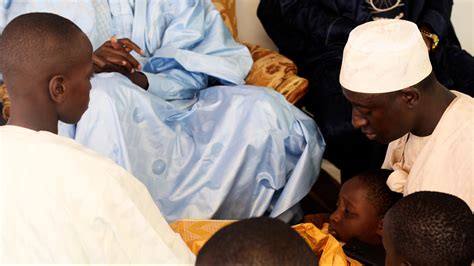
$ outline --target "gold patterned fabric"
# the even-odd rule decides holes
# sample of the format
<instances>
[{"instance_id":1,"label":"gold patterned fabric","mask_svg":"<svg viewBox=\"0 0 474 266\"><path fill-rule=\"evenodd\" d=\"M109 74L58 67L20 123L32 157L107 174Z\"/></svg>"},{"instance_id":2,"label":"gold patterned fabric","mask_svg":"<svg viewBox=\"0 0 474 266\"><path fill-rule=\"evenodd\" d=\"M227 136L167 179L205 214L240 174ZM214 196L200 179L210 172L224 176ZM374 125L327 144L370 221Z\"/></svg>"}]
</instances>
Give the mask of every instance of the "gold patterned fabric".
<instances>
[{"instance_id":1,"label":"gold patterned fabric","mask_svg":"<svg viewBox=\"0 0 474 266\"><path fill-rule=\"evenodd\" d=\"M257 45L246 44L252 55L254 63L246 80L247 85L252 85L268 87L272 88L285 96L290 103L296 103L299 99L305 95L308 89L308 80L297 76L297 67L292 61L277 52L263 48ZM235 0L212 0L217 10L219 10L227 26L236 40L238 40L238 36Z\"/></svg>"},{"instance_id":2,"label":"gold patterned fabric","mask_svg":"<svg viewBox=\"0 0 474 266\"><path fill-rule=\"evenodd\" d=\"M327 232L328 224L323 225L323 229L319 229L311 223L303 223L292 227L307 243L313 251L318 256L320 265L337 266L341 265L354 266L361 266L362 264L357 261L346 256L343 251L341 244L331 235ZM227 225L236 221L230 220L179 220L169 225L173 230L180 235L193 253L197 255L199 251L210 238L215 233Z\"/></svg>"},{"instance_id":3,"label":"gold patterned fabric","mask_svg":"<svg viewBox=\"0 0 474 266\"><path fill-rule=\"evenodd\" d=\"M246 79L246 84L269 87L284 95L287 100L291 103L295 103L305 95L308 89L308 82L307 80L296 75L297 71L297 66L289 59L278 53L268 49L263 48L257 45L246 44L252 55L254 63L250 72Z\"/></svg>"},{"instance_id":4,"label":"gold patterned fabric","mask_svg":"<svg viewBox=\"0 0 474 266\"><path fill-rule=\"evenodd\" d=\"M216 8L220 13L225 23L232 35L236 41L238 38L238 33L237 24L236 11L235 0L212 0L212 1Z\"/></svg>"},{"instance_id":5,"label":"gold patterned fabric","mask_svg":"<svg viewBox=\"0 0 474 266\"><path fill-rule=\"evenodd\" d=\"M11 105L6 88L4 84L0 84L0 99L2 103L3 107L2 111L2 115L5 121L7 121L9 117L10 113L10 107Z\"/></svg>"}]
</instances>

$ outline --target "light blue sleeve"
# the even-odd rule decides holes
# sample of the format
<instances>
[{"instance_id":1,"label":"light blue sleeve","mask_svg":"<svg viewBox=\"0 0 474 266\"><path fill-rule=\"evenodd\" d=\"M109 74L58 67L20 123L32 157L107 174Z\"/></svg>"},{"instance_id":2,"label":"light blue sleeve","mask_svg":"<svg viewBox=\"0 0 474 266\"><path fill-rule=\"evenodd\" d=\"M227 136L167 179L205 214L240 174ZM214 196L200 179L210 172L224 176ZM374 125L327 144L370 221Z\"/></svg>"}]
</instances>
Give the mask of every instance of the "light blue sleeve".
<instances>
[{"instance_id":1,"label":"light blue sleeve","mask_svg":"<svg viewBox=\"0 0 474 266\"><path fill-rule=\"evenodd\" d=\"M184 99L193 99L198 90L202 88L206 88L208 79L206 74L189 72L179 65L177 63L175 68L171 68L155 73L151 72L147 67L151 64L147 64L143 73L147 76L149 86L148 91L153 94L163 99L169 100Z\"/></svg>"},{"instance_id":2,"label":"light blue sleeve","mask_svg":"<svg viewBox=\"0 0 474 266\"><path fill-rule=\"evenodd\" d=\"M6 25L6 14L7 8L10 4L10 1L8 0L3 0L3 2L1 6L0 7L0 36L3 31L3 30Z\"/></svg>"},{"instance_id":3,"label":"light blue sleeve","mask_svg":"<svg viewBox=\"0 0 474 266\"><path fill-rule=\"evenodd\" d=\"M2 32L4 27L13 19L18 16L26 13L35 12L44 12L53 13L64 17L74 22L89 38L93 45L94 49L101 45L103 41L111 37L106 34L105 36L99 35L96 25L97 25L95 7L92 0L0 0L0 32Z\"/></svg>"},{"instance_id":4,"label":"light blue sleeve","mask_svg":"<svg viewBox=\"0 0 474 266\"><path fill-rule=\"evenodd\" d=\"M219 12L209 0L195 0L155 1L149 0L145 7L139 2L135 2L135 16L133 24L133 40L144 47L150 58L143 67L149 82L149 92L168 100L193 98L198 90L208 87L208 76L221 80L225 84L244 84L244 80L250 69L253 62L250 53L245 46L234 41ZM146 21L140 21L141 14L145 14Z\"/></svg>"}]
</instances>

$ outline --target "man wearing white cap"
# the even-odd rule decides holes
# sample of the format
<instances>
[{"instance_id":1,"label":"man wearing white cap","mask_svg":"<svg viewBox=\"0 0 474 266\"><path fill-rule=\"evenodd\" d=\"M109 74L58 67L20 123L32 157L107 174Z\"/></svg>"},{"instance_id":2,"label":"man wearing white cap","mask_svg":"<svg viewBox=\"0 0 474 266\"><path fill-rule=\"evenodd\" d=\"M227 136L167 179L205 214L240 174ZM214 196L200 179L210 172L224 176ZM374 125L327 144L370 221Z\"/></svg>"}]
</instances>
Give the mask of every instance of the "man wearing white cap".
<instances>
[{"instance_id":1,"label":"man wearing white cap","mask_svg":"<svg viewBox=\"0 0 474 266\"><path fill-rule=\"evenodd\" d=\"M438 191L452 194L464 199L474 211L474 188L473 184L474 174L474 101L471 97L456 91L450 91L440 84L433 73L425 43L415 23L399 20L381 20L363 24L352 31L344 50L340 79L344 95L352 103L352 125L359 129L370 139L389 144L383 167L395 170L387 182L390 188L405 195L421 190Z\"/></svg>"}]
</instances>

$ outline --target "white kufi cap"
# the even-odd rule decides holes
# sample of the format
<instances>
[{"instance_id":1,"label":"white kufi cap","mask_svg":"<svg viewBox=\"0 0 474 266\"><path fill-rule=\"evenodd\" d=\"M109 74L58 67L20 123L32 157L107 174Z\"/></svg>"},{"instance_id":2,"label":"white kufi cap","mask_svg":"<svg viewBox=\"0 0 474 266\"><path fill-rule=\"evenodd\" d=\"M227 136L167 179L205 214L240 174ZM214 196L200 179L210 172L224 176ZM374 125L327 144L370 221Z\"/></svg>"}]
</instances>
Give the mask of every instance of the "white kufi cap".
<instances>
[{"instance_id":1,"label":"white kufi cap","mask_svg":"<svg viewBox=\"0 0 474 266\"><path fill-rule=\"evenodd\" d=\"M427 47L419 30L416 24L405 20L383 19L360 25L350 32L348 41L344 49L343 60L340 75L340 82L343 88L352 91L362 93L383 93L397 91L414 85L421 81L429 75L432 70Z\"/></svg>"}]
</instances>

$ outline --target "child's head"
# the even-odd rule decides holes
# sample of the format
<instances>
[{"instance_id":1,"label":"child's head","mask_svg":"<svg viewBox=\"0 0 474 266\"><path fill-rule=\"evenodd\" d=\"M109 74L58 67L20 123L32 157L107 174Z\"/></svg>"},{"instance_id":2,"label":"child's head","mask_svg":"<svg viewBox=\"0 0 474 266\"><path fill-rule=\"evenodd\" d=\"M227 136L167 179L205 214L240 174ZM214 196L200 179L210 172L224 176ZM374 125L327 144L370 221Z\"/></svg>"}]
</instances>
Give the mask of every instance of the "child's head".
<instances>
[{"instance_id":1,"label":"child's head","mask_svg":"<svg viewBox=\"0 0 474 266\"><path fill-rule=\"evenodd\" d=\"M386 253L386 265L470 265L474 257L474 217L468 205L462 200L452 195L438 192L423 191L410 194L395 204L387 213L384 221L383 242Z\"/></svg>"},{"instance_id":2,"label":"child's head","mask_svg":"<svg viewBox=\"0 0 474 266\"><path fill-rule=\"evenodd\" d=\"M330 219L329 232L335 236L340 241L346 242L352 239L356 239L371 244L381 244L382 227L384 214L394 203L402 197L402 195L391 191L385 183L391 171L383 169L376 170L368 171L358 175L350 179L343 184L340 190L337 209L331 214Z\"/></svg>"},{"instance_id":3,"label":"child's head","mask_svg":"<svg viewBox=\"0 0 474 266\"><path fill-rule=\"evenodd\" d=\"M244 220L228 225L213 235L200 251L197 257L196 265L249 265L317 265L318 259L304 240L290 226L279 220L263 217Z\"/></svg>"},{"instance_id":4,"label":"child's head","mask_svg":"<svg viewBox=\"0 0 474 266\"><path fill-rule=\"evenodd\" d=\"M14 18L5 28L0 39L0 68L11 99L11 120L27 127L30 122L47 121L51 124L53 119L63 121L67 123L76 123L88 107L90 86L90 78L93 72L92 55L92 47L86 35L73 23L69 20L54 14L46 13L30 13Z\"/></svg>"}]
</instances>

